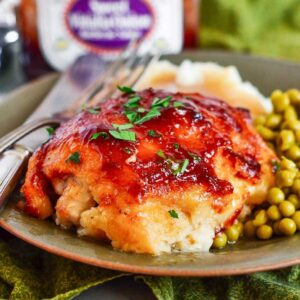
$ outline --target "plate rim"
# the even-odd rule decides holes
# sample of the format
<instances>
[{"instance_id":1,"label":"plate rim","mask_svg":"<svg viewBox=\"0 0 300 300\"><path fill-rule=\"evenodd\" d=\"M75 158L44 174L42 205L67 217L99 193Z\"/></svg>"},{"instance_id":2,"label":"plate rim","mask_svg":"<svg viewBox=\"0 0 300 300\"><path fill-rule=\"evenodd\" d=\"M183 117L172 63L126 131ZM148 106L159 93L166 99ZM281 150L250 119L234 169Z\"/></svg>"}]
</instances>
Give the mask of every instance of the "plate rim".
<instances>
[{"instance_id":1,"label":"plate rim","mask_svg":"<svg viewBox=\"0 0 300 300\"><path fill-rule=\"evenodd\" d=\"M204 271L200 269L185 270L173 269L160 269L159 266L140 267L127 264L93 258L89 258L78 255L58 247L49 245L30 238L16 230L10 225L2 219L0 219L0 226L7 231L18 238L38 248L50 253L75 261L97 267L99 267L122 272L137 274L161 276L184 277L214 277L223 276L242 275L265 271L269 271L300 264L300 254L298 259L287 259L275 264L264 264L254 267L242 267L218 271L214 270L208 271ZM113 248L112 251L116 251Z\"/></svg>"}]
</instances>

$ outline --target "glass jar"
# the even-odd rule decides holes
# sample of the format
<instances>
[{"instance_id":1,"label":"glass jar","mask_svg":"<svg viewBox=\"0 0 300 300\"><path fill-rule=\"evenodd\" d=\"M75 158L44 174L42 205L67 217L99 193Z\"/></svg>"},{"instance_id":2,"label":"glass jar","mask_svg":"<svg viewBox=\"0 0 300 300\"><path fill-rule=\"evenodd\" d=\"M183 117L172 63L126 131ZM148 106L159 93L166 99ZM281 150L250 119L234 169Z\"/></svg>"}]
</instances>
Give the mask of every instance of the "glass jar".
<instances>
[{"instance_id":1,"label":"glass jar","mask_svg":"<svg viewBox=\"0 0 300 300\"><path fill-rule=\"evenodd\" d=\"M131 38L143 35L146 37L141 50L141 54L148 52L154 46L167 49L166 53L179 53L183 46L189 48L197 46L198 36L200 0L78 0L21 0L18 16L18 21L23 43L23 63L26 72L30 78L38 76L52 69L63 70L73 62L75 58L87 52L93 52L104 56L108 59L114 59Z\"/></svg>"}]
</instances>

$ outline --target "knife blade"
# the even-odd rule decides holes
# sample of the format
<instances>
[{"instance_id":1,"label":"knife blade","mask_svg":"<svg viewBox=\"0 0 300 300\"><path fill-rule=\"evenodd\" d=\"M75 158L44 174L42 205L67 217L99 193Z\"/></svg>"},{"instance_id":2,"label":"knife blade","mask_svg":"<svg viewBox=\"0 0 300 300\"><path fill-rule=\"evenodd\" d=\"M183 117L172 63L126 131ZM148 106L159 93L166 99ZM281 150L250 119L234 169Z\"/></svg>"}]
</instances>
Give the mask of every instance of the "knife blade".
<instances>
[{"instance_id":1,"label":"knife blade","mask_svg":"<svg viewBox=\"0 0 300 300\"><path fill-rule=\"evenodd\" d=\"M33 121L37 119L51 117L56 114L68 109L70 107L74 106L74 102L78 101L82 95L86 93L100 75L107 67L108 63L97 56L93 54L88 54L78 58L68 70L63 73L58 81L46 97L36 109L28 118L25 123ZM27 164L30 154L39 146L48 139L48 135L44 127L31 133L18 141L13 148L4 152L0 157L0 210L4 204L8 196L14 188L24 168Z\"/></svg>"}]
</instances>

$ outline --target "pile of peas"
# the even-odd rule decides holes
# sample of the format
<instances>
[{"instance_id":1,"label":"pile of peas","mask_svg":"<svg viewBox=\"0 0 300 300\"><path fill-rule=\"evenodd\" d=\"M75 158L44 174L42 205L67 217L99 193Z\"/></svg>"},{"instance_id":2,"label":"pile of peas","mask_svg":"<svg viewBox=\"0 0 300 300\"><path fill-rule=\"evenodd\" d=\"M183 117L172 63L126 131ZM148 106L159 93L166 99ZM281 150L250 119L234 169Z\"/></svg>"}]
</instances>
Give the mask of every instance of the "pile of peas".
<instances>
[{"instance_id":1,"label":"pile of peas","mask_svg":"<svg viewBox=\"0 0 300 300\"><path fill-rule=\"evenodd\" d=\"M285 92L278 90L274 91L271 96L273 107L273 112L267 115L258 116L253 122L257 131L267 143L269 147L273 149L277 155L281 160L280 162L274 161L276 185L269 190L267 194L267 201L261 206L252 211L251 215L242 221L238 221L230 227L216 236L213 243L213 248L223 248L227 243L231 244L236 242L240 237L244 236L247 238L257 238L261 240L267 240L275 235L292 236L297 230L300 231L300 125L300 99L300 90L292 89Z\"/></svg>"}]
</instances>

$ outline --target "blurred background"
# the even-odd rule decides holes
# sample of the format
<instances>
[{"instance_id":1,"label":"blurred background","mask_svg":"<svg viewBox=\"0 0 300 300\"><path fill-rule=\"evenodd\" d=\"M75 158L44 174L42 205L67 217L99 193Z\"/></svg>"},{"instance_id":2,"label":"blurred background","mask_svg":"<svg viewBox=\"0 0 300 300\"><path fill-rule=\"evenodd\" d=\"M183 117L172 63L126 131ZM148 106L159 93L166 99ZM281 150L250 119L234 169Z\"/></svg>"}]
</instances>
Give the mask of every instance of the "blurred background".
<instances>
[{"instance_id":1,"label":"blurred background","mask_svg":"<svg viewBox=\"0 0 300 300\"><path fill-rule=\"evenodd\" d=\"M49 1L41 0L0 0L0 93L5 93L24 82L31 80L52 71L63 71L77 56L90 52L96 53L108 59L114 59L122 45L136 35L146 35L146 44L143 52L151 51L153 45L163 47L167 53L176 53L184 49L219 49L288 60L295 62L300 61L300 0L180 0L53 0Z\"/></svg>"}]
</instances>

